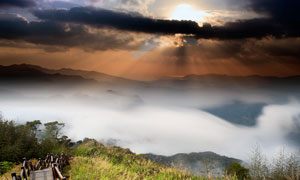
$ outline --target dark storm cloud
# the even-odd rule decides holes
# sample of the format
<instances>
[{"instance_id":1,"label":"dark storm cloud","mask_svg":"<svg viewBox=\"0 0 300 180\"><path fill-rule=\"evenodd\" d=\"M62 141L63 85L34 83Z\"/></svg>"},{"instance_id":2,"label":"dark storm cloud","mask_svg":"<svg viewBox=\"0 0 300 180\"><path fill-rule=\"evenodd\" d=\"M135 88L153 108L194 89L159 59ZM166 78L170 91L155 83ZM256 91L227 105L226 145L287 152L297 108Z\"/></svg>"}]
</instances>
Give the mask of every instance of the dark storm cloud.
<instances>
[{"instance_id":1,"label":"dark storm cloud","mask_svg":"<svg viewBox=\"0 0 300 180\"><path fill-rule=\"evenodd\" d=\"M240 20L233 22L226 23L224 26L213 27L209 30L207 30L207 37L212 37L212 38L217 36L221 39L231 39L250 38L252 37L257 38L261 38L267 36L273 36L278 38L289 37L300 37L300 15L299 11L300 7L300 1L296 0L249 0L248 10L253 11L267 17L263 18L259 18L244 20Z\"/></svg>"},{"instance_id":2,"label":"dark storm cloud","mask_svg":"<svg viewBox=\"0 0 300 180\"><path fill-rule=\"evenodd\" d=\"M263 18L259 19L241 20L238 21L226 23L225 25L221 26L211 26L210 24L206 24L201 28L199 28L198 34L194 34L199 38L216 39L220 39L224 40L229 39L238 39L253 38L257 38L259 39L263 37L268 36L283 37L284 35L289 36L285 32L282 26L281 26L277 24L271 20Z\"/></svg>"},{"instance_id":3,"label":"dark storm cloud","mask_svg":"<svg viewBox=\"0 0 300 180\"><path fill-rule=\"evenodd\" d=\"M1 0L0 3L0 8L7 7L22 7L22 8L35 6L36 5L34 0Z\"/></svg>"},{"instance_id":4,"label":"dark storm cloud","mask_svg":"<svg viewBox=\"0 0 300 180\"><path fill-rule=\"evenodd\" d=\"M283 37L296 37L300 36L299 25L294 25L294 23L299 22L299 16L292 16L291 12L287 15L283 16L277 14L277 6L284 8L283 12L287 11L292 5L283 6L287 3L294 3L287 1L275 4L272 8L268 9L268 2L264 8L260 7L261 9L255 7L260 5L255 0L252 5L254 10L269 14L271 16L267 18L259 18L247 20L241 20L227 23L223 26L212 26L209 24L204 24L201 28L196 22L190 21L165 20L157 19L120 12L103 9L99 9L88 7L78 7L67 10L59 10L55 9L49 10L38 10L34 11L34 15L41 19L48 20L66 22L82 23L98 27L109 27L124 30L148 33L173 34L181 33L182 34L192 34L199 38L230 39L257 38L261 38L266 36ZM270 1L265 0L265 3ZM295 5L299 4L297 1Z\"/></svg>"},{"instance_id":5,"label":"dark storm cloud","mask_svg":"<svg viewBox=\"0 0 300 180\"><path fill-rule=\"evenodd\" d=\"M233 59L246 64L255 64L275 62L278 63L298 64L297 67L299 67L300 47L300 38L287 38L281 39L269 38L258 40L255 39L243 40L211 41L213 40L202 40L196 45L185 45L182 47L171 47L165 50L162 54L166 56L172 56L176 57L181 61L187 62L194 57L201 59L207 60L207 62L219 59ZM184 49L186 51L181 51ZM183 52L185 53L178 53Z\"/></svg>"},{"instance_id":6,"label":"dark storm cloud","mask_svg":"<svg viewBox=\"0 0 300 180\"><path fill-rule=\"evenodd\" d=\"M112 49L133 49L137 48L138 44L128 45L130 43L134 41L134 40L131 36L119 38L116 35L103 32L97 32L93 33L89 32L88 28L82 25L66 24L57 22L49 21L29 22L25 19L16 15L0 14L0 39L11 40L19 40L37 44L46 45L54 45L68 47L79 47L87 49L103 50Z\"/></svg>"},{"instance_id":7,"label":"dark storm cloud","mask_svg":"<svg viewBox=\"0 0 300 180\"><path fill-rule=\"evenodd\" d=\"M155 19L150 18L139 15L113 11L104 9L97 9L89 7L77 7L69 10L59 10L55 9L49 10L38 10L34 11L34 15L41 19L57 21L68 22L80 23L87 24L98 27L110 27L118 29L139 32L152 33L173 34L177 33L188 34L193 34L197 33L199 27L197 23L192 21L163 20Z\"/></svg>"},{"instance_id":8,"label":"dark storm cloud","mask_svg":"<svg viewBox=\"0 0 300 180\"><path fill-rule=\"evenodd\" d=\"M250 7L250 8L259 13L269 14L272 18L277 20L286 24L287 23L290 25L295 22L299 22L299 15L300 1L296 0L251 0Z\"/></svg>"},{"instance_id":9,"label":"dark storm cloud","mask_svg":"<svg viewBox=\"0 0 300 180\"><path fill-rule=\"evenodd\" d=\"M299 14L300 6L300 1L298 0L251 0L251 8L255 11L259 13L265 14L270 16L270 19L285 27L285 30L293 34L298 34L299 37L300 21L300 12Z\"/></svg>"}]
</instances>

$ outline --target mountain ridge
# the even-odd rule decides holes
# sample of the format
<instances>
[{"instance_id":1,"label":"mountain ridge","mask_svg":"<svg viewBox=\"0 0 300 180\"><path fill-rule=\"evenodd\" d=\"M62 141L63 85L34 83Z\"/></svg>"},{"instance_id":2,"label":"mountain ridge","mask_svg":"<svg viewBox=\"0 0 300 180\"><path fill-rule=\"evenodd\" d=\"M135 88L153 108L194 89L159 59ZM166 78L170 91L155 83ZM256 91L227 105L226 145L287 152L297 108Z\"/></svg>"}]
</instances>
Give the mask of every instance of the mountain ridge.
<instances>
[{"instance_id":1,"label":"mountain ridge","mask_svg":"<svg viewBox=\"0 0 300 180\"><path fill-rule=\"evenodd\" d=\"M76 82L74 81L81 82L85 82L89 83L94 82L96 81L92 79L88 79L81 76L71 75L65 75L57 73L52 73L54 74L44 72L43 68L39 66L17 65L5 66L1 66L0 64L0 80L4 81L21 82L19 81L32 82L58 82L56 81L65 82ZM47 70L46 68L45 71Z\"/></svg>"},{"instance_id":2,"label":"mountain ridge","mask_svg":"<svg viewBox=\"0 0 300 180\"><path fill-rule=\"evenodd\" d=\"M68 68L52 69L36 65L21 63L23 64L15 64L4 66L5 65L0 65L1 68L23 67L24 68L26 67L32 69L37 70L51 74L56 74L56 73L64 75L74 75L76 74L83 77L90 76L90 78L86 78L89 79L94 79L100 81L106 78L109 79L129 81L142 83L153 82L168 80L193 80L202 79L212 78L233 79L265 79L278 79L282 80L293 79L300 79L300 75L288 76L284 77L270 76L252 75L244 76L232 76L224 74L204 74L200 75L194 74L189 74L182 77L166 77L160 78L156 80L150 81L142 81L111 75L96 71L91 71ZM103 77L95 77L91 77L93 76L105 76ZM85 75L83 74L86 73Z\"/></svg>"},{"instance_id":3,"label":"mountain ridge","mask_svg":"<svg viewBox=\"0 0 300 180\"><path fill-rule=\"evenodd\" d=\"M141 81L133 80L116 76L110 75L103 73L95 71L89 71L74 69L70 68L52 69L46 68L41 66L28 64L12 64L14 65L10 65L6 66L0 65L1 68L21 68L25 69L26 68L31 69L35 71L37 70L48 74L58 74L72 76L80 76L86 79L93 79L97 81L104 82L118 81L135 82L139 82Z\"/></svg>"}]
</instances>

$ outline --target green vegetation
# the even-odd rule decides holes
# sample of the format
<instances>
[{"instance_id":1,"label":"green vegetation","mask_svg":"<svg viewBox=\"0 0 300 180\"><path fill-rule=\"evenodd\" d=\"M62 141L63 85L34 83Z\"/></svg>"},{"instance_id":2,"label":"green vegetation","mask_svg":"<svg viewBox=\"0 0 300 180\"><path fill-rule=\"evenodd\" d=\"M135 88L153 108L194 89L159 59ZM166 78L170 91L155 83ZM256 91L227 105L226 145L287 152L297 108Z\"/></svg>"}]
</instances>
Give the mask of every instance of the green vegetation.
<instances>
[{"instance_id":1,"label":"green vegetation","mask_svg":"<svg viewBox=\"0 0 300 180\"><path fill-rule=\"evenodd\" d=\"M132 179L155 180L195 180L216 179L211 177L201 178L197 176L192 175L185 171L182 171L164 166L160 164L152 162L149 160L133 153L128 149L124 149L119 147L113 146L104 146L96 141L94 140L83 141L83 143L73 151L75 156L71 163L71 167L68 175L72 180L91 179L107 180L114 179ZM237 178L228 176L227 177L219 178L221 180L237 180Z\"/></svg>"},{"instance_id":2,"label":"green vegetation","mask_svg":"<svg viewBox=\"0 0 300 180\"><path fill-rule=\"evenodd\" d=\"M230 175L236 175L238 179L239 180L249 179L250 177L249 173L249 169L244 167L239 163L235 162L231 163L226 169L226 173Z\"/></svg>"},{"instance_id":3,"label":"green vegetation","mask_svg":"<svg viewBox=\"0 0 300 180\"><path fill-rule=\"evenodd\" d=\"M277 158L275 158L271 164L267 163L266 159L262 154L259 148L255 149L249 163L249 170L237 162L230 163L225 170L223 177L217 178L211 176L209 172L206 178L193 175L186 171L182 171L174 168L150 161L142 155L137 155L129 150L114 146L104 146L95 140L86 138L82 141L76 143L72 142L69 138L61 133L64 124L56 121L43 124L38 120L21 124L16 124L15 122L4 120L0 116L0 175L3 174L0 179L7 179L10 175L11 171L19 172L21 164L19 162L25 157L32 159L43 157L48 153L65 152L73 157L71 161L71 165L64 169L64 174L72 180L80 180L84 179L99 180L139 179L148 180L229 180L295 180L299 180L300 156L300 152L292 154L288 156L282 151Z\"/></svg>"},{"instance_id":4,"label":"green vegetation","mask_svg":"<svg viewBox=\"0 0 300 180\"><path fill-rule=\"evenodd\" d=\"M298 180L300 179L299 175L300 163L300 151L295 153L288 154L282 149L278 156L274 158L271 162L268 162L266 158L263 154L259 146L257 145L258 146L254 148L253 153L249 162L249 167L251 179L258 180L292 180Z\"/></svg>"},{"instance_id":5,"label":"green vegetation","mask_svg":"<svg viewBox=\"0 0 300 180\"><path fill-rule=\"evenodd\" d=\"M56 121L43 124L38 120L19 125L12 121L8 121L3 119L1 115L0 116L0 175L4 173L12 167L12 164L19 163L25 157L29 159L43 157L48 153L64 152L68 152L73 144L69 138L61 134L61 130L65 125Z\"/></svg>"},{"instance_id":6,"label":"green vegetation","mask_svg":"<svg viewBox=\"0 0 300 180\"><path fill-rule=\"evenodd\" d=\"M5 161L1 161L3 162L0 162L0 174L4 174L5 173L9 170L14 166L14 163Z\"/></svg>"}]
</instances>

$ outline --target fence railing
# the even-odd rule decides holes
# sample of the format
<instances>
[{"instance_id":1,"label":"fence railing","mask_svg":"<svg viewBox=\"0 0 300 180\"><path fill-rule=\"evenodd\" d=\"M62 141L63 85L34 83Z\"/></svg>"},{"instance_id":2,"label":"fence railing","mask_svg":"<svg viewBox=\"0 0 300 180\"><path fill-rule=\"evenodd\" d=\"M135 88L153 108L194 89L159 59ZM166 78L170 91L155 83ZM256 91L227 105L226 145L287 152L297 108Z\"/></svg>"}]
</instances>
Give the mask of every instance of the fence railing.
<instances>
[{"instance_id":1,"label":"fence railing","mask_svg":"<svg viewBox=\"0 0 300 180\"><path fill-rule=\"evenodd\" d=\"M15 172L11 174L13 180L24 180L22 179L28 180L33 170L34 171L35 171L47 169L51 168L53 174L53 178L56 180L59 179L63 180L67 178L63 176L61 172L64 167L68 165L69 165L69 158L63 153L59 154L55 154L57 155L50 154L46 154L48 155L43 159L39 158L37 163L34 166L31 161L29 161L25 158L23 158L23 161L20 174L15 173Z\"/></svg>"}]
</instances>

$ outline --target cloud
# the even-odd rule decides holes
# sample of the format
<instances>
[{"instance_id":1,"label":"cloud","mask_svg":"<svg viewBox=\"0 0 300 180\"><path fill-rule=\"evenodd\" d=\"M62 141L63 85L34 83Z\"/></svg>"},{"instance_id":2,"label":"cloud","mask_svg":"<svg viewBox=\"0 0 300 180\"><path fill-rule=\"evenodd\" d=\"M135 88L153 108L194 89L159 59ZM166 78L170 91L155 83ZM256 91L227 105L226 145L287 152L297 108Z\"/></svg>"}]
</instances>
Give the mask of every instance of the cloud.
<instances>
[{"instance_id":1,"label":"cloud","mask_svg":"<svg viewBox=\"0 0 300 180\"><path fill-rule=\"evenodd\" d=\"M5 14L0 14L0 38L6 40L15 41L19 42L24 41L47 47L48 50L64 50L72 47L76 47L88 50L97 50L118 49L131 50L146 49L147 51L140 53L144 55L159 48L152 43L149 50L144 46L147 42L147 37L161 37L172 39L177 38L182 40L184 47L173 47L182 45L168 44L173 53L168 58L176 59L178 65L184 65L188 64L187 57L194 56L194 59L203 59L207 60L216 59L232 59L240 61L243 63L254 63L258 64L263 63L274 62L286 65L287 63L294 64L299 60L298 48L300 47L299 40L300 33L299 22L299 16L292 15L296 12L299 3L292 1L279 1L261 0L263 1L252 0L248 6L249 11L261 14L262 15L251 19L244 19L213 26L209 24L198 25L195 21L182 21L159 19L144 16L137 13L123 12L119 12L111 10L88 7L75 7L68 10L64 9L36 9L32 13L41 20L30 22L21 16ZM120 1L122 5L134 5L141 4L142 0L126 1ZM173 36L176 34L188 34L187 36L181 35ZM299 63L294 69L299 68Z\"/></svg>"},{"instance_id":2,"label":"cloud","mask_svg":"<svg viewBox=\"0 0 300 180\"><path fill-rule=\"evenodd\" d=\"M300 3L299 1L291 0L284 0L286 1L278 0L251 0L249 7L251 9L259 13L262 13L268 15L272 18L278 20L279 22L288 23L292 25L291 23L299 22L299 16L296 15L299 13Z\"/></svg>"},{"instance_id":3,"label":"cloud","mask_svg":"<svg viewBox=\"0 0 300 180\"><path fill-rule=\"evenodd\" d=\"M300 1L290 0L284 0L286 1L278 0L251 0L250 7L252 9L256 12L263 14L269 15L270 19L274 21L278 24L284 27L285 30L287 34L291 34L294 35L299 36L300 22L299 12L300 6Z\"/></svg>"},{"instance_id":4,"label":"cloud","mask_svg":"<svg viewBox=\"0 0 300 180\"><path fill-rule=\"evenodd\" d=\"M48 20L64 22L69 22L86 24L101 28L106 27L115 28L115 29L131 31L149 33L174 34L178 33L187 34L195 34L199 27L197 23L192 21L163 20L146 17L140 15L120 12L116 12L111 10L103 9L98 9L90 7L76 7L69 10L59 10L55 9L49 10L34 10L34 15L41 19Z\"/></svg>"},{"instance_id":5,"label":"cloud","mask_svg":"<svg viewBox=\"0 0 300 180\"><path fill-rule=\"evenodd\" d=\"M127 12L128 12L129 9L131 12L135 12L143 14L149 14L148 9L151 3L152 3L156 0L89 0L86 4L86 5L91 6L104 8L109 9L115 9Z\"/></svg>"},{"instance_id":6,"label":"cloud","mask_svg":"<svg viewBox=\"0 0 300 180\"><path fill-rule=\"evenodd\" d=\"M201 28L196 22L190 21L164 20L160 19L155 19L135 14L126 13L103 9L98 9L90 7L77 7L69 10L59 10L55 9L47 10L35 10L34 15L41 19L65 22L69 22L86 24L100 28L104 27L108 27L123 30L148 33L173 34L194 34L197 38L218 39L234 39L257 38L262 38L268 36L273 36L278 38L285 37L298 37L300 33L298 25L293 25L298 19L293 16L292 21L288 15L280 18L274 15L268 18L258 18L228 22L221 26L212 26L206 23Z\"/></svg>"},{"instance_id":7,"label":"cloud","mask_svg":"<svg viewBox=\"0 0 300 180\"><path fill-rule=\"evenodd\" d=\"M23 8L35 6L36 4L34 0L1 0L0 3L0 8L7 7L19 7Z\"/></svg>"},{"instance_id":8,"label":"cloud","mask_svg":"<svg viewBox=\"0 0 300 180\"><path fill-rule=\"evenodd\" d=\"M134 37L128 34L121 37L117 36L116 33L110 32L103 30L102 31L94 30L83 25L62 23L51 21L33 21L29 22L24 18L20 16L11 14L0 14L0 38L8 40L16 40L28 42L36 44L45 45L55 46L67 48L72 47L79 47L85 49L101 50L114 49L135 49L142 45L142 42L136 42Z\"/></svg>"},{"instance_id":9,"label":"cloud","mask_svg":"<svg viewBox=\"0 0 300 180\"><path fill-rule=\"evenodd\" d=\"M134 108L125 109L122 107L132 103L130 98L109 96L105 97L105 94L97 95L87 95L82 99L71 95L80 91L77 89L72 92L69 91L62 94L57 98L47 98L41 93L35 93L34 98L22 99L15 100L11 98L7 100L2 100L0 104L0 108L6 118L18 120L16 122L28 121L39 119L45 122L57 120L66 123L66 134L75 140L81 139L85 137L90 137L98 139L107 139L112 138L118 140L120 146L131 148L134 152L141 153L153 152L152 153L169 155L184 152L192 152L213 151L218 153L243 159L247 159L252 147L258 142L271 157L278 152L275 151L285 145L288 150L296 149L299 145L292 144L287 140L287 136L294 131L295 124L299 124L300 106L298 101L291 102L279 105L269 105L264 108L263 112L258 119L258 126L250 127L246 127L236 126L212 115L196 108L183 106L179 103L177 104L173 102L174 97L168 95L164 97L169 104L164 105L159 103L150 105L149 104L139 105ZM219 99L213 96L207 97L207 101ZM50 89L51 93L46 95L55 94Z\"/></svg>"},{"instance_id":10,"label":"cloud","mask_svg":"<svg viewBox=\"0 0 300 180\"><path fill-rule=\"evenodd\" d=\"M264 38L259 40L255 39L246 39L248 40L241 39L221 41L218 40L202 39L195 42L190 42L190 36L186 37L183 37L183 43L180 47L169 46L155 50L152 56L157 53L160 57L151 57L150 54L144 58L147 59L163 63L168 62L168 65L172 64L185 65L198 67L194 69L199 69L201 65L206 67L204 69L212 66L212 72L216 72L221 73L216 70L221 63L227 64L222 67L227 70L232 68L234 64L241 66L245 65L248 70L253 70L257 73L266 75L266 73L276 69L272 68L280 64L281 68L280 73L276 70L278 73L272 74L276 76L286 74L281 72L287 72L291 73L293 69L283 70L283 67L295 67L299 68L299 58L300 54L298 50L300 47L300 38L285 38L281 39L271 38ZM202 70L198 72L204 72Z\"/></svg>"},{"instance_id":11,"label":"cloud","mask_svg":"<svg viewBox=\"0 0 300 180\"><path fill-rule=\"evenodd\" d=\"M221 41L203 40L199 41L197 45L194 46L186 45L190 52L189 54L196 55L202 58L207 60L214 59L235 59L246 63L248 60L248 63L259 63L272 62L291 63L293 62L297 64L299 59L300 54L298 50L300 47L300 38L286 38L282 39L270 38L262 38L264 39L256 40L252 39L246 40L233 40Z\"/></svg>"},{"instance_id":12,"label":"cloud","mask_svg":"<svg viewBox=\"0 0 300 180\"><path fill-rule=\"evenodd\" d=\"M214 33L209 36L213 37L216 33L224 38L232 39L247 38L252 38L250 37L258 38L262 38L268 36L273 36L278 38L293 37L300 37L300 20L299 15L300 3L299 1L291 0L281 1L283 0L250 0L248 6L248 10L253 11L257 13L267 17L256 18L245 20L238 20L233 22L229 22L222 26L216 27L211 29Z\"/></svg>"}]
</instances>

